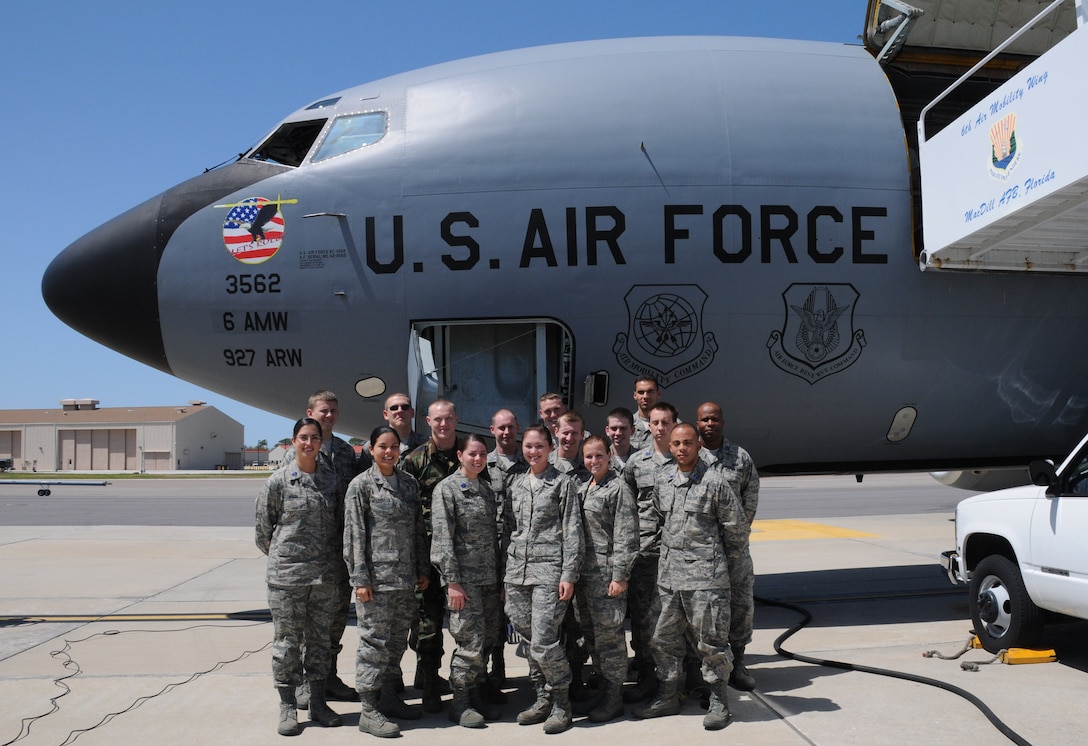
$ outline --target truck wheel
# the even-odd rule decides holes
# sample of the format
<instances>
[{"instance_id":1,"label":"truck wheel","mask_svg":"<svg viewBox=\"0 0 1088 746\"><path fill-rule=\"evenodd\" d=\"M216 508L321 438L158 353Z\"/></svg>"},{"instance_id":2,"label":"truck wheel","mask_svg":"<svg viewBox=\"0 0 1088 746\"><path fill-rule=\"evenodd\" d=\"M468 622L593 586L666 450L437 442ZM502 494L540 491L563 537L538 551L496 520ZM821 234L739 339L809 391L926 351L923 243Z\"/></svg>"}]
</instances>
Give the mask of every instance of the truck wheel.
<instances>
[{"instance_id":1,"label":"truck wheel","mask_svg":"<svg viewBox=\"0 0 1088 746\"><path fill-rule=\"evenodd\" d=\"M1042 631L1043 612L1034 604L1028 595L1020 572L1016 563L1001 555L992 555L984 558L973 571L969 590L969 605L975 632L984 648L993 653L1010 648L1034 645Z\"/></svg>"}]
</instances>

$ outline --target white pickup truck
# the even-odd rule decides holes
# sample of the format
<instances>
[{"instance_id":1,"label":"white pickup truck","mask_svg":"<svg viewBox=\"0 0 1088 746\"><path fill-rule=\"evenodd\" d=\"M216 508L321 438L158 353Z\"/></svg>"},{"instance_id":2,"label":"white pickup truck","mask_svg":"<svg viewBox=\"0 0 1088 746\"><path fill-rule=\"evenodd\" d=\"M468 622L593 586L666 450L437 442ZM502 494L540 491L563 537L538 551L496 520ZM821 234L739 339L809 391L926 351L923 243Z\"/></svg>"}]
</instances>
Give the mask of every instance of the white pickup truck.
<instances>
[{"instance_id":1,"label":"white pickup truck","mask_svg":"<svg viewBox=\"0 0 1088 746\"><path fill-rule=\"evenodd\" d=\"M1088 620L1088 435L1057 469L1049 461L1030 464L1031 485L977 495L959 502L956 512L956 550L944 553L951 581L969 583L969 604L974 630L983 646L992 652L1014 647L1031 647L1039 642L1048 612Z\"/></svg>"}]
</instances>

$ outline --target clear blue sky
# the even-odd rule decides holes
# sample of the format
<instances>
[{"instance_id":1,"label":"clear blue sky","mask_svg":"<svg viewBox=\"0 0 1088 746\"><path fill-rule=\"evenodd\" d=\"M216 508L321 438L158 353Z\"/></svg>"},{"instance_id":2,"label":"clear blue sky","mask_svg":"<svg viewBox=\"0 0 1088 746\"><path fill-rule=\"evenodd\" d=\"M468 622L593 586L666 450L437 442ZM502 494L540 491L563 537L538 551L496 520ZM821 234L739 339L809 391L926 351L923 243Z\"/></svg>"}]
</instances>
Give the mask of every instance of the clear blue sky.
<instances>
[{"instance_id":1,"label":"clear blue sky","mask_svg":"<svg viewBox=\"0 0 1088 746\"><path fill-rule=\"evenodd\" d=\"M864 22L867 0L650 2L643 0L554 0L544 3L479 0L413 1L249 2L194 0L179 3L61 0L52 3L9 3L0 26L0 144L1 277L0 294L0 409L54 408L62 398L97 398L105 406L173 405L203 399L244 424L247 444L289 436L290 421L230 400L129 359L77 334L50 314L40 295L41 276L51 259L76 238L123 211L249 148L290 112L322 95L399 72L457 58L526 46L609 37L701 34L778 37L856 43Z\"/></svg>"}]
</instances>

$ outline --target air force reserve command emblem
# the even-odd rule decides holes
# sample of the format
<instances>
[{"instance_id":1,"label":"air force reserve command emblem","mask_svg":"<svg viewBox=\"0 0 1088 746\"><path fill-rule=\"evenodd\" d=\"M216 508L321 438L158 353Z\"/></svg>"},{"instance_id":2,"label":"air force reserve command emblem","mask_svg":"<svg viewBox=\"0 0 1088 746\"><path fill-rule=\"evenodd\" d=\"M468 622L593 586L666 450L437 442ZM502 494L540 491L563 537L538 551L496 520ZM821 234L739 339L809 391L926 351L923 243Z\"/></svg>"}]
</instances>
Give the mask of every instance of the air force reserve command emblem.
<instances>
[{"instance_id":1,"label":"air force reserve command emblem","mask_svg":"<svg viewBox=\"0 0 1088 746\"><path fill-rule=\"evenodd\" d=\"M853 312L859 296L851 284L792 284L782 295L785 305L786 319L782 331L772 331L767 343L771 359L781 370L806 380L810 384L846 369L859 358L866 343L863 330L853 330Z\"/></svg>"},{"instance_id":2,"label":"air force reserve command emblem","mask_svg":"<svg viewBox=\"0 0 1088 746\"><path fill-rule=\"evenodd\" d=\"M623 369L637 375L653 375L663 387L693 375L710 365L718 348L713 333L703 332L702 321L703 309L707 296L697 285L680 285L658 286L636 285L624 296L628 314L628 331L617 335L612 349Z\"/></svg>"}]
</instances>

